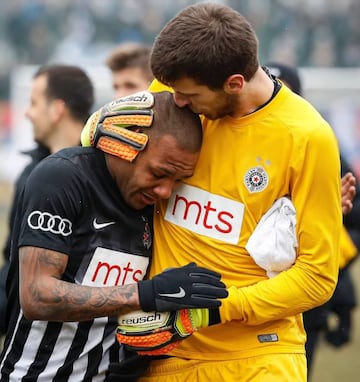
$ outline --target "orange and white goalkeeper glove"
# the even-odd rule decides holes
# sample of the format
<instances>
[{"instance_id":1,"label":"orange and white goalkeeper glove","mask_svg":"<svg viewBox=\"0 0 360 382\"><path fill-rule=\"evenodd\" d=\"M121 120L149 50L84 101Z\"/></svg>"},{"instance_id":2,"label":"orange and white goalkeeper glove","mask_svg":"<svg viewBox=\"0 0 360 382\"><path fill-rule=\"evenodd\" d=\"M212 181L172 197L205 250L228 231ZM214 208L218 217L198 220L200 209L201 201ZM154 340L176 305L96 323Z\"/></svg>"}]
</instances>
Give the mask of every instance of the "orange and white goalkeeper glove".
<instances>
[{"instance_id":1,"label":"orange and white goalkeeper glove","mask_svg":"<svg viewBox=\"0 0 360 382\"><path fill-rule=\"evenodd\" d=\"M129 350L135 351L141 355L159 355L168 353L193 333L200 328L220 323L219 308L209 309L192 308L169 312L150 312L136 311L120 316L118 320L119 323L116 334L118 341L124 345Z\"/></svg>"}]
</instances>

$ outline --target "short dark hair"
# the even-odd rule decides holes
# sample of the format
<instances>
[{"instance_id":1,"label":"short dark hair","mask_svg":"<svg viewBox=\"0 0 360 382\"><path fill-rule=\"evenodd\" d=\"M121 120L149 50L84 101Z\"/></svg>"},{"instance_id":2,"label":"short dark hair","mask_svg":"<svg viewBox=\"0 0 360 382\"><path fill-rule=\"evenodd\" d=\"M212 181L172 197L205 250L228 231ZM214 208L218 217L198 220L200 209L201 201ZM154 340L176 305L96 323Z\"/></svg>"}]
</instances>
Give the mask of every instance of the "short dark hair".
<instances>
[{"instance_id":1,"label":"short dark hair","mask_svg":"<svg viewBox=\"0 0 360 382\"><path fill-rule=\"evenodd\" d=\"M94 89L91 81L85 71L78 67L72 65L50 64L39 67L35 74L34 79L44 74L47 78L47 82L46 95L50 100L57 99L63 100L74 118L79 120L84 123L85 123L91 113L94 100Z\"/></svg>"},{"instance_id":2,"label":"short dark hair","mask_svg":"<svg viewBox=\"0 0 360 382\"><path fill-rule=\"evenodd\" d=\"M140 68L143 72L146 77L151 81L153 79L153 75L150 68L150 55L151 49L148 45L140 43L132 42L122 43L112 51L106 61L107 66L109 67L111 71L118 71L123 70L127 68Z\"/></svg>"},{"instance_id":3,"label":"short dark hair","mask_svg":"<svg viewBox=\"0 0 360 382\"><path fill-rule=\"evenodd\" d=\"M156 78L167 85L171 85L175 81L185 76L194 79L197 83L205 85L212 89L221 89L227 78L234 74L241 73L248 82L259 68L258 49L258 39L252 27L245 17L231 8L214 3L200 3L188 7L183 10L167 23L156 38L153 46L150 60L152 72Z\"/></svg>"},{"instance_id":4,"label":"short dark hair","mask_svg":"<svg viewBox=\"0 0 360 382\"><path fill-rule=\"evenodd\" d=\"M179 107L175 104L172 93L166 91L153 93L154 98L154 104L153 108L154 112L154 120L151 128L146 128L142 130L149 136L149 142L157 142L157 139L165 135L170 135L174 137L180 149L183 149L190 152L196 152L200 150L202 142L202 126L200 117L189 109L188 107Z\"/></svg>"}]
</instances>

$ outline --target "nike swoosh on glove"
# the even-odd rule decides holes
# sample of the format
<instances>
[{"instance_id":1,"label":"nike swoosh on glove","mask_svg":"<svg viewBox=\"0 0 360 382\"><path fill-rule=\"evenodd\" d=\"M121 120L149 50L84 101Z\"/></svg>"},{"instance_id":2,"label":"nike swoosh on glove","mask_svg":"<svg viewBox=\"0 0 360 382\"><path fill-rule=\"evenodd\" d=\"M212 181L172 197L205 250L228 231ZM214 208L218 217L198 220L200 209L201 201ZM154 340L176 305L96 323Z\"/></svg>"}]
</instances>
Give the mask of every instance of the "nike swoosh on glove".
<instances>
[{"instance_id":1,"label":"nike swoosh on glove","mask_svg":"<svg viewBox=\"0 0 360 382\"><path fill-rule=\"evenodd\" d=\"M154 311L161 312L174 311L187 308L216 308L220 306L222 302L218 299L226 298L228 295L225 284L221 280L221 275L217 272L196 265L196 263L190 263L182 267L168 269L155 276L150 280L143 280L138 282L139 295L140 305L143 311L148 312Z\"/></svg>"}]
</instances>

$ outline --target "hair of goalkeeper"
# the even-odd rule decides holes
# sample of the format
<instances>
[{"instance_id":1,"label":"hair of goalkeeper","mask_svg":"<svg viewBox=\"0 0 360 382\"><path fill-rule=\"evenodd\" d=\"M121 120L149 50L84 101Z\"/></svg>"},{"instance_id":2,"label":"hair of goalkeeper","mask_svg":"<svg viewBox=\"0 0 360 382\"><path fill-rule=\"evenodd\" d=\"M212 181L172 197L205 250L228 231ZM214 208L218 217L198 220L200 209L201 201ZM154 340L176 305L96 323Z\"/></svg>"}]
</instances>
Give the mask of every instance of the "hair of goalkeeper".
<instances>
[{"instance_id":1,"label":"hair of goalkeeper","mask_svg":"<svg viewBox=\"0 0 360 382\"><path fill-rule=\"evenodd\" d=\"M222 89L227 78L234 74L239 73L243 75L246 81L250 81L259 67L258 50L258 39L254 29L245 17L230 7L215 3L202 3L191 5L181 11L166 24L155 39L150 58L150 65L155 78L166 85L170 86L176 81L185 77L195 80L199 84L204 85L212 89Z\"/></svg>"},{"instance_id":2,"label":"hair of goalkeeper","mask_svg":"<svg viewBox=\"0 0 360 382\"><path fill-rule=\"evenodd\" d=\"M174 137L180 149L195 153L200 150L202 142L202 126L200 117L194 113L187 107L180 108L175 103L173 99L173 94L169 92L161 92L157 93L152 93L154 97L154 104L153 108L154 114L154 118L151 128L142 128L141 132L147 134L149 138L149 144L155 144L161 136L168 135Z\"/></svg>"}]
</instances>

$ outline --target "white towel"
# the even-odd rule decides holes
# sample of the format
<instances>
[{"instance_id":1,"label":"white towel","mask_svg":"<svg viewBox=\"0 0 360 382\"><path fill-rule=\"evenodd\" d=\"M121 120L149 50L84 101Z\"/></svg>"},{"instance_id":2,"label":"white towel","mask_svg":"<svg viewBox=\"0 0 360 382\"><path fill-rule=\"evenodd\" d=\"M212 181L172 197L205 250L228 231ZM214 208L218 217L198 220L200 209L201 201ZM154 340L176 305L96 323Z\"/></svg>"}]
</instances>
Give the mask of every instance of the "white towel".
<instances>
[{"instance_id":1,"label":"white towel","mask_svg":"<svg viewBox=\"0 0 360 382\"><path fill-rule=\"evenodd\" d=\"M266 270L268 277L273 277L282 271L291 267L295 261L296 257L297 240L296 235L296 211L291 201L288 197L282 197L277 200L261 219L250 237L245 247L258 266Z\"/></svg>"}]
</instances>

